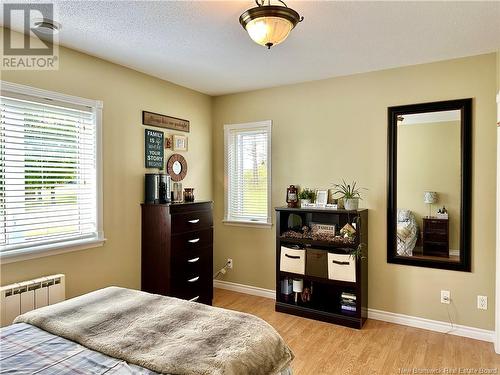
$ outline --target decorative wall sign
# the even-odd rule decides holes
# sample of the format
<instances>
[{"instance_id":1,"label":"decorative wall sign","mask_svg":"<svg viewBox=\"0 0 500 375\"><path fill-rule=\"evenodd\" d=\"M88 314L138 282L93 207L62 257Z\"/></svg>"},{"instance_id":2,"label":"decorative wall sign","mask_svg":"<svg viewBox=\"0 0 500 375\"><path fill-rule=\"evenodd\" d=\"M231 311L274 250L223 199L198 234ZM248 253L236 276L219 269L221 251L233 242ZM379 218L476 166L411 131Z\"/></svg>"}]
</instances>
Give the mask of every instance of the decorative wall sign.
<instances>
[{"instance_id":1,"label":"decorative wall sign","mask_svg":"<svg viewBox=\"0 0 500 375\"><path fill-rule=\"evenodd\" d=\"M186 136L182 135L173 135L173 142L172 140L173 148L172 146L173 151L187 151L188 149L188 141Z\"/></svg>"},{"instance_id":2,"label":"decorative wall sign","mask_svg":"<svg viewBox=\"0 0 500 375\"><path fill-rule=\"evenodd\" d=\"M142 121L143 125L147 125L170 129L187 132L191 131L190 130L190 124L188 120L181 119L174 117L168 116L146 111L142 111Z\"/></svg>"},{"instance_id":3,"label":"decorative wall sign","mask_svg":"<svg viewBox=\"0 0 500 375\"><path fill-rule=\"evenodd\" d=\"M172 181L178 182L185 178L187 171L187 163L185 159L182 155L178 154L173 154L169 159L167 163L167 172L171 177Z\"/></svg>"},{"instance_id":4,"label":"decorative wall sign","mask_svg":"<svg viewBox=\"0 0 500 375\"><path fill-rule=\"evenodd\" d=\"M145 168L154 168L163 169L164 161L164 136L163 132L147 129L145 129Z\"/></svg>"},{"instance_id":5,"label":"decorative wall sign","mask_svg":"<svg viewBox=\"0 0 500 375\"><path fill-rule=\"evenodd\" d=\"M312 233L321 234L325 234L333 236L335 236L335 234L336 228L334 224L324 224L311 222L310 224Z\"/></svg>"}]
</instances>

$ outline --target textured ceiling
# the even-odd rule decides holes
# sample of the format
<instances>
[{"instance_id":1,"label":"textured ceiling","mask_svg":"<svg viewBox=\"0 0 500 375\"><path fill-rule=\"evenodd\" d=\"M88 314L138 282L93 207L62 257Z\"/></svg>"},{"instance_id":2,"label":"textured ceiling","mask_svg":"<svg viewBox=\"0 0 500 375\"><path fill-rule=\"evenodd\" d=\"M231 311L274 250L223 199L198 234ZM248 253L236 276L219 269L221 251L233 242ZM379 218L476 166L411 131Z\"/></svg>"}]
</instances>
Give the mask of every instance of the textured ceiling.
<instances>
[{"instance_id":1,"label":"textured ceiling","mask_svg":"<svg viewBox=\"0 0 500 375\"><path fill-rule=\"evenodd\" d=\"M269 50L252 42L238 23L239 14L256 4L252 1L55 1L57 11L56 20L62 24L60 44L211 95L217 95L403 66L492 52L500 48L500 1L482 2L368 2L290 1L289 5L305 17L284 43Z\"/></svg>"}]
</instances>

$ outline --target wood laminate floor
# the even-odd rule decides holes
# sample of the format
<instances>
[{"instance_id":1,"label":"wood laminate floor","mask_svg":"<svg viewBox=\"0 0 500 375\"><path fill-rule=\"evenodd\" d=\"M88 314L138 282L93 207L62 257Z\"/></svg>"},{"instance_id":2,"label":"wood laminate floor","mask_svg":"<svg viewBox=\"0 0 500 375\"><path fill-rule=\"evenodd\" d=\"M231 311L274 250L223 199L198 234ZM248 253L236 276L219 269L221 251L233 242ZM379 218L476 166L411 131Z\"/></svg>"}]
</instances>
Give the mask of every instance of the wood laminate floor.
<instances>
[{"instance_id":1,"label":"wood laminate floor","mask_svg":"<svg viewBox=\"0 0 500 375\"><path fill-rule=\"evenodd\" d=\"M294 375L319 374L484 374L500 374L500 355L495 354L493 344L481 341L368 319L362 330L357 330L276 312L274 310L274 300L215 288L214 306L250 313L267 321L279 332L294 352L295 358L292 364ZM483 370L490 369L490 373Z\"/></svg>"}]
</instances>

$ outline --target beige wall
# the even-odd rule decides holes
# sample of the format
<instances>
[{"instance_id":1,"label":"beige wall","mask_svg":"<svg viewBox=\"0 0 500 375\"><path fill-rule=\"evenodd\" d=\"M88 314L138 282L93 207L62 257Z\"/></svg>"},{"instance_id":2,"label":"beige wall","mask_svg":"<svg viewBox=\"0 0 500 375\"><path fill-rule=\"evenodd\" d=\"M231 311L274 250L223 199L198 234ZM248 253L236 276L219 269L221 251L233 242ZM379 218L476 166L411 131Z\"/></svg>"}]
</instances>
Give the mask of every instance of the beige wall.
<instances>
[{"instance_id":1,"label":"beige wall","mask_svg":"<svg viewBox=\"0 0 500 375\"><path fill-rule=\"evenodd\" d=\"M498 50L497 55L497 90L499 90L500 92L500 50Z\"/></svg>"},{"instance_id":2,"label":"beige wall","mask_svg":"<svg viewBox=\"0 0 500 375\"><path fill-rule=\"evenodd\" d=\"M449 214L450 250L460 250L459 238L460 230L460 180L461 176L460 133L461 129L459 120L446 122L404 125L398 125L397 168L397 208L411 210L415 215L421 233L423 226L422 217L429 216L429 205L424 203L424 191L434 191L438 193L438 202L432 205L431 215L434 216L438 209L445 206Z\"/></svg>"},{"instance_id":3,"label":"beige wall","mask_svg":"<svg viewBox=\"0 0 500 375\"><path fill-rule=\"evenodd\" d=\"M440 289L450 290L453 303L450 307L450 313L455 323L487 329L494 329L494 308L484 311L476 310L476 295L487 295L490 300L489 306L494 306L495 252L495 158L496 154L495 127L496 55L490 54L475 57L356 75L219 97L214 100L214 136L215 268L222 266L226 257L234 259L234 269L226 275L226 280L271 289L275 288L275 229L257 229L223 225L223 124L273 119L272 170L272 206L284 205L285 189L290 184L327 188L342 178L355 179L368 189L361 204L369 208L369 308L399 313L444 321L448 320L446 306L439 303ZM387 116L387 106L427 102L468 97L474 97L472 237L472 272L468 273L388 264L386 260Z\"/></svg>"},{"instance_id":4,"label":"beige wall","mask_svg":"<svg viewBox=\"0 0 500 375\"><path fill-rule=\"evenodd\" d=\"M60 70L50 72L14 71L3 71L0 79L12 82L103 101L104 232L107 239L106 244L102 247L8 264L1 265L1 285L55 273L65 273L67 277L67 296L73 296L110 285L117 285L134 288L140 288L140 204L143 200L143 174L147 171L144 167L144 128L141 124L141 110L148 110L187 119L191 121L191 132L187 133L189 141L189 151L184 154L188 163L188 174L182 185L194 187L197 199L212 199L212 142L211 113L212 99L208 96L72 50L61 48L60 53Z\"/></svg>"}]
</instances>

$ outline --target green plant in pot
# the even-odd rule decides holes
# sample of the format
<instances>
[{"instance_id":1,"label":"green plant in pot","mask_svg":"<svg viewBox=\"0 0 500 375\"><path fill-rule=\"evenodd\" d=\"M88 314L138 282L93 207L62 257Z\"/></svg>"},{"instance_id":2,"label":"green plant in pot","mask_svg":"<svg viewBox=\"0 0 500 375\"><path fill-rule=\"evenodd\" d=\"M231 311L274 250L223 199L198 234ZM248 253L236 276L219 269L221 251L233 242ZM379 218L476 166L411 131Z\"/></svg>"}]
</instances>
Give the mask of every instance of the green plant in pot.
<instances>
[{"instance_id":1,"label":"green plant in pot","mask_svg":"<svg viewBox=\"0 0 500 375\"><path fill-rule=\"evenodd\" d=\"M359 261L365 260L367 259L366 252L366 244L362 243L360 243L356 249L352 249L350 252L350 256L355 260L361 260Z\"/></svg>"},{"instance_id":2,"label":"green plant in pot","mask_svg":"<svg viewBox=\"0 0 500 375\"><path fill-rule=\"evenodd\" d=\"M315 193L313 190L306 188L299 192L298 196L299 200L300 198L301 204L312 203L315 197Z\"/></svg>"},{"instance_id":3,"label":"green plant in pot","mask_svg":"<svg viewBox=\"0 0 500 375\"><path fill-rule=\"evenodd\" d=\"M337 194L343 199L344 203L344 208L347 210L357 210L359 206L359 201L361 198L361 190L367 190L356 186L357 183L354 180L351 184L347 184L343 179L341 184L334 184L333 187L335 189L333 193L334 195Z\"/></svg>"}]
</instances>

